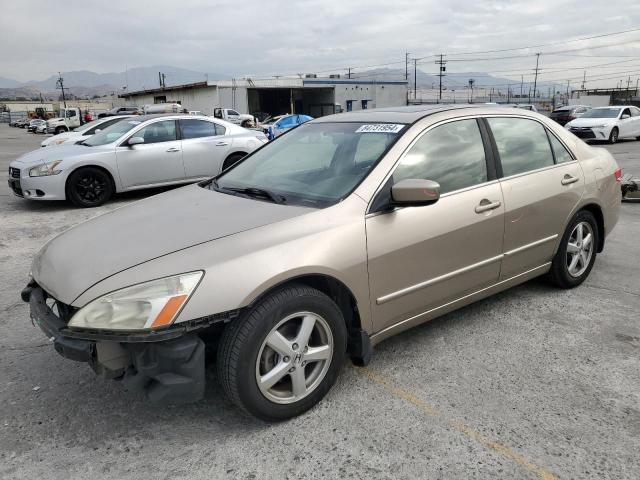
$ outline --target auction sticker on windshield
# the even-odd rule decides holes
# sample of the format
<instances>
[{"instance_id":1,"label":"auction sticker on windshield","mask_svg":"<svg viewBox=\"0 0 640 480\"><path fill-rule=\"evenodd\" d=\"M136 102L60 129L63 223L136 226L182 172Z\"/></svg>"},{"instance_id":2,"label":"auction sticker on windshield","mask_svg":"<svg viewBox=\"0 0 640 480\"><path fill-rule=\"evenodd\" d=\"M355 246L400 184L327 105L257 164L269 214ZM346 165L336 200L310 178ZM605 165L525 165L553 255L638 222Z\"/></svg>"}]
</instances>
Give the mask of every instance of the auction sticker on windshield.
<instances>
[{"instance_id":1,"label":"auction sticker on windshield","mask_svg":"<svg viewBox=\"0 0 640 480\"><path fill-rule=\"evenodd\" d=\"M405 126L402 124L366 124L359 127L354 133L397 133Z\"/></svg>"}]
</instances>

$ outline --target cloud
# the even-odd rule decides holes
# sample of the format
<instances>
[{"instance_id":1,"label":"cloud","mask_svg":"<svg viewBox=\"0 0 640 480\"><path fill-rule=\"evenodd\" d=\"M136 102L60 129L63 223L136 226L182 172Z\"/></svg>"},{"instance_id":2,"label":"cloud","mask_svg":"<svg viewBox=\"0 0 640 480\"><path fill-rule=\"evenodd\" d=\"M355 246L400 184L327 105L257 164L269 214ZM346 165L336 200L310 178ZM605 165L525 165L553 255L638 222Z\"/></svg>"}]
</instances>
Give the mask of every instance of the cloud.
<instances>
[{"instance_id":1,"label":"cloud","mask_svg":"<svg viewBox=\"0 0 640 480\"><path fill-rule=\"evenodd\" d=\"M170 65L205 72L217 72L235 75L262 75L335 70L339 73L351 67L398 61L396 67L402 68L406 50L419 57L442 53L480 51L549 43L632 28L640 24L640 3L627 1L589 2L582 0L541 0L535 1L479 0L370 0L230 1L183 0L179 2L164 0L89 2L82 0L55 2L44 0L22 0L3 4L0 11L0 40L1 76L21 80L42 79L59 71L90 70L98 72L123 71L125 66ZM558 49L626 42L609 48L575 53L604 56L595 58L556 56L541 57L542 68L577 67L605 63L608 55L638 55L640 51L640 31L635 33L554 47ZM531 74L535 61L533 57L475 62L451 62L448 66L450 72L514 70L509 75L519 79L521 73ZM600 75L635 68L640 75L640 63L630 63L628 68L591 68L587 75ZM434 58L428 57L420 62L425 72L435 72Z\"/></svg>"}]
</instances>

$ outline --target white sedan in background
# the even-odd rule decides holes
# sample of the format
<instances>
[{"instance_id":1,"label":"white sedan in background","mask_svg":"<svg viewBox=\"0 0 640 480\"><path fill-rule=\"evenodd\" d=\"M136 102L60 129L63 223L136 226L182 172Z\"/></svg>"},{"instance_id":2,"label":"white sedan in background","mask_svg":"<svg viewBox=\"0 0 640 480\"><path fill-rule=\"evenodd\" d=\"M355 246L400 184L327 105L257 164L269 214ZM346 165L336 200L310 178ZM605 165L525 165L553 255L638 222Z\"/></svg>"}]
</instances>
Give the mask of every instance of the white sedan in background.
<instances>
[{"instance_id":1,"label":"white sedan in background","mask_svg":"<svg viewBox=\"0 0 640 480\"><path fill-rule=\"evenodd\" d=\"M582 115L582 116L567 123L565 127L574 134L585 141L594 140L601 140L608 141L612 144L623 138L634 138L640 140L640 109L634 106L613 106L593 108Z\"/></svg>"},{"instance_id":2,"label":"white sedan in background","mask_svg":"<svg viewBox=\"0 0 640 480\"><path fill-rule=\"evenodd\" d=\"M68 200L80 207L93 207L103 204L116 193L152 187L190 183L215 176L267 142L267 138L263 133L249 130L222 120L180 114L137 116L119 121L80 143L36 150L22 156L10 163L8 183L15 195L33 200Z\"/></svg>"},{"instance_id":3,"label":"white sedan in background","mask_svg":"<svg viewBox=\"0 0 640 480\"><path fill-rule=\"evenodd\" d=\"M132 117L134 115L120 115L101 118L87 123L70 131L66 131L48 138L41 142L41 147L56 146L66 144L73 144L85 140L96 133L107 128L123 119Z\"/></svg>"}]
</instances>

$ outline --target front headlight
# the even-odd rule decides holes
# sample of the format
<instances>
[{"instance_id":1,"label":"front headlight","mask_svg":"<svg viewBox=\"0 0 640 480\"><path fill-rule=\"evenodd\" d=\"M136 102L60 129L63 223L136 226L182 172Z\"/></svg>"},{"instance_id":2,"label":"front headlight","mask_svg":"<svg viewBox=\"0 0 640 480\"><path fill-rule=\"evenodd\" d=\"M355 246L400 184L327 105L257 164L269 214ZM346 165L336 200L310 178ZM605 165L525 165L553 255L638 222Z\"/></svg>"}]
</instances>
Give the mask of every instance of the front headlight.
<instances>
[{"instance_id":1,"label":"front headlight","mask_svg":"<svg viewBox=\"0 0 640 480\"><path fill-rule=\"evenodd\" d=\"M595 129L600 129L607 128L611 125L605 124L600 124L602 125L598 125L590 127L590 128Z\"/></svg>"},{"instance_id":2,"label":"front headlight","mask_svg":"<svg viewBox=\"0 0 640 480\"><path fill-rule=\"evenodd\" d=\"M68 325L72 327L94 329L123 330L134 330L153 329L170 325L192 294L203 275L203 271L198 271L164 278L147 282L122 289L97 298L82 308L73 316Z\"/></svg>"},{"instance_id":3,"label":"front headlight","mask_svg":"<svg viewBox=\"0 0 640 480\"><path fill-rule=\"evenodd\" d=\"M29 171L29 176L32 177L47 176L59 174L62 170L55 170L55 167L60 164L63 160L57 160L52 162L51 162L31 168Z\"/></svg>"}]
</instances>

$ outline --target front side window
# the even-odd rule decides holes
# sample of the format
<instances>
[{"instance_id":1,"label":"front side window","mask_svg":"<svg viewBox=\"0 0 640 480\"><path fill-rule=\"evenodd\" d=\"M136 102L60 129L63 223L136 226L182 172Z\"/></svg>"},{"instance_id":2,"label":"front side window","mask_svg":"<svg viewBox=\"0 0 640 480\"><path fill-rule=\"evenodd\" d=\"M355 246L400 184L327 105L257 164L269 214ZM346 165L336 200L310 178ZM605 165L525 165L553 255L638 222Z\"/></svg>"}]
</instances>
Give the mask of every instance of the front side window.
<instances>
[{"instance_id":1,"label":"front side window","mask_svg":"<svg viewBox=\"0 0 640 480\"><path fill-rule=\"evenodd\" d=\"M233 110L229 110L228 113L228 115L235 116L239 116L239 113Z\"/></svg>"},{"instance_id":2,"label":"front side window","mask_svg":"<svg viewBox=\"0 0 640 480\"><path fill-rule=\"evenodd\" d=\"M134 134L133 136L143 138L145 144L149 144L165 142L177 140L176 124L174 120L166 120L153 123L143 128Z\"/></svg>"},{"instance_id":3,"label":"front side window","mask_svg":"<svg viewBox=\"0 0 640 480\"><path fill-rule=\"evenodd\" d=\"M554 161L546 131L541 124L533 120L518 118L501 117L503 118L487 118L492 131L497 147L502 166L503 174L506 177L554 165Z\"/></svg>"},{"instance_id":4,"label":"front side window","mask_svg":"<svg viewBox=\"0 0 640 480\"><path fill-rule=\"evenodd\" d=\"M423 135L411 148L399 163L393 174L393 183L406 179L426 179L438 182L442 194L476 185L487 181L487 168L484 147L477 121L473 119L450 122L434 128Z\"/></svg>"},{"instance_id":5,"label":"front side window","mask_svg":"<svg viewBox=\"0 0 640 480\"><path fill-rule=\"evenodd\" d=\"M286 204L299 204L322 207L338 202L352 191L368 174L388 148L400 135L404 125L323 122L319 123L306 123L268 144L248 157L241 163L219 176L209 187L227 193L234 189L261 189L282 196Z\"/></svg>"},{"instance_id":6,"label":"front side window","mask_svg":"<svg viewBox=\"0 0 640 480\"><path fill-rule=\"evenodd\" d=\"M215 124L211 122L200 120L194 120L189 119L185 120L180 120L182 131L182 138L186 140L189 139L216 136L216 131Z\"/></svg>"}]
</instances>

